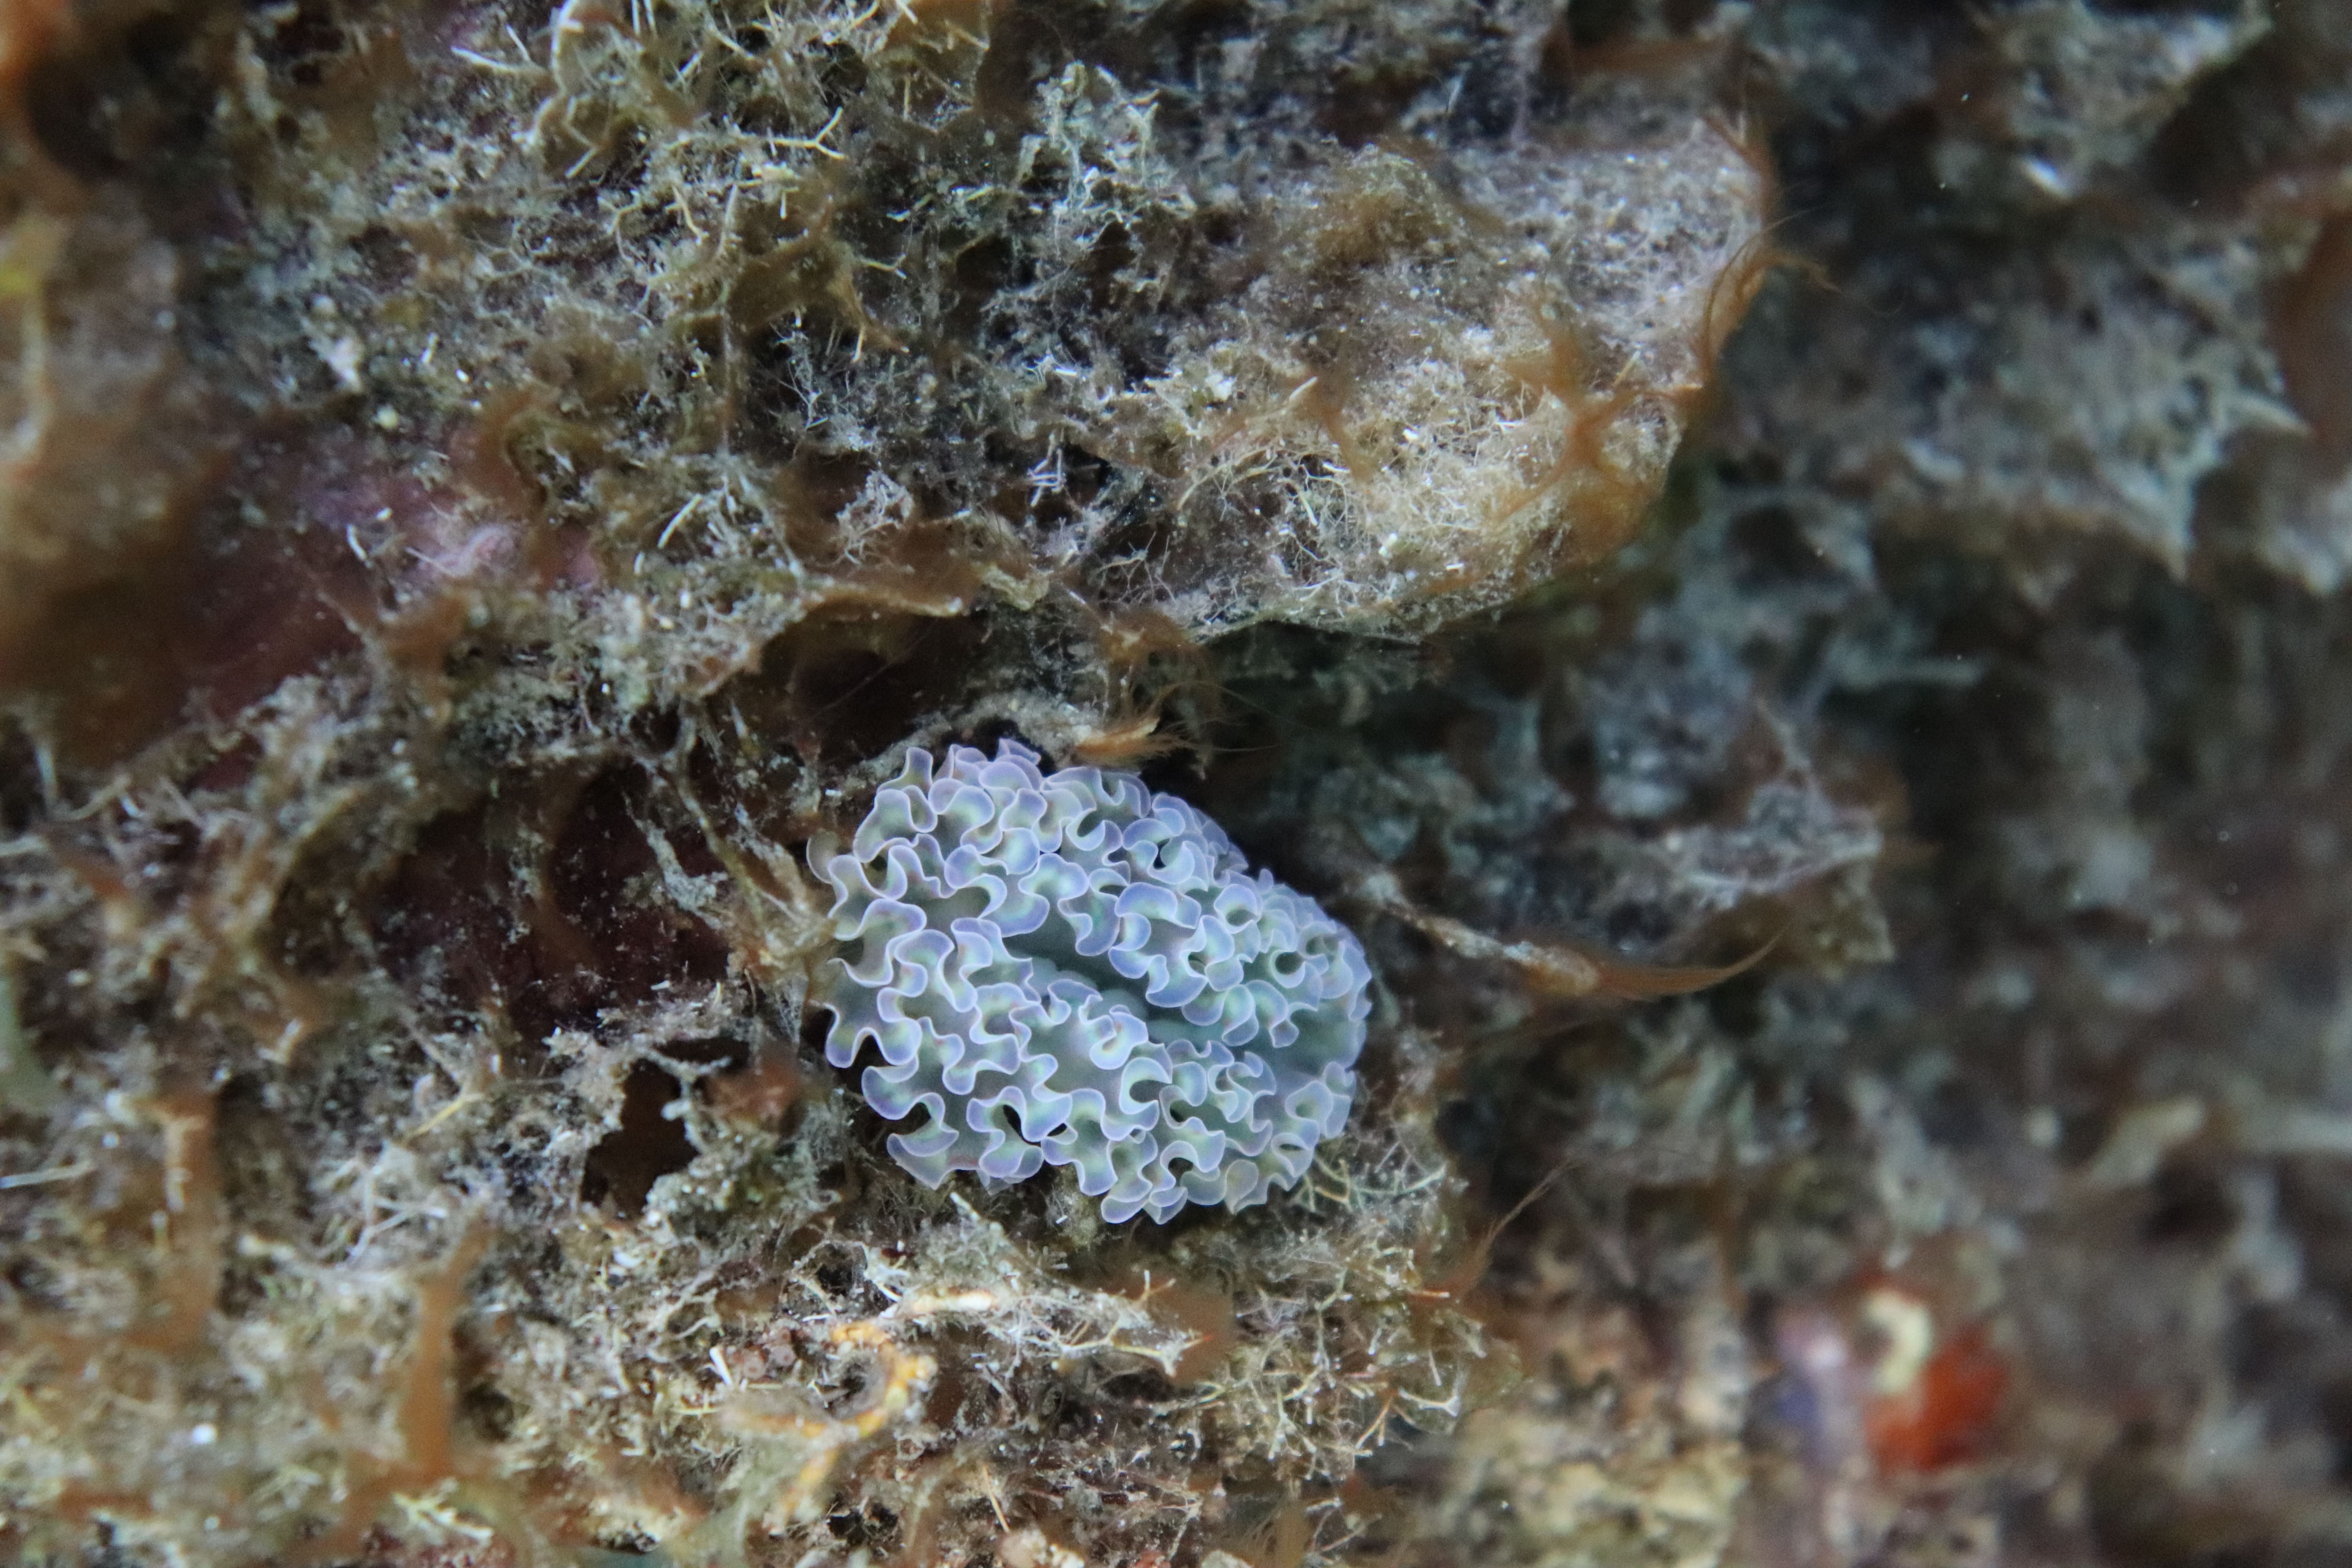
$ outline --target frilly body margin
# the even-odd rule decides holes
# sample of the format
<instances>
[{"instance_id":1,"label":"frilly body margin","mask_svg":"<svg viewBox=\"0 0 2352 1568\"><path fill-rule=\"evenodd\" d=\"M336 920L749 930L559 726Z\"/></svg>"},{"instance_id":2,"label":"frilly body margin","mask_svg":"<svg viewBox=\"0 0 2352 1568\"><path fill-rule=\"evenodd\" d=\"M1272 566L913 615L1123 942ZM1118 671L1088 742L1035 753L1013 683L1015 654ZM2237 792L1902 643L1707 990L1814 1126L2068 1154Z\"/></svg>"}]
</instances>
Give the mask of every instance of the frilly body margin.
<instances>
[{"instance_id":1,"label":"frilly body margin","mask_svg":"<svg viewBox=\"0 0 2352 1568\"><path fill-rule=\"evenodd\" d=\"M1151 792L1137 776L1084 766L1042 774L1035 752L1007 740L992 760L970 748L910 752L900 775L882 789L845 852L830 837L811 844L811 868L835 891L830 920L844 953L822 967L815 999L833 1012L826 1058L845 1069L873 1047L860 1087L870 1106L894 1121L928 1110L928 1122L887 1140L894 1159L929 1186L967 1169L992 1185L1024 1179L1047 1163L1076 1166L1080 1188L1113 1224L1143 1213L1163 1221L1193 1202L1244 1209L1304 1175L1317 1143L1345 1126L1370 1010L1370 972L1358 940L1311 900L1247 866L1220 827L1185 801Z\"/></svg>"}]
</instances>

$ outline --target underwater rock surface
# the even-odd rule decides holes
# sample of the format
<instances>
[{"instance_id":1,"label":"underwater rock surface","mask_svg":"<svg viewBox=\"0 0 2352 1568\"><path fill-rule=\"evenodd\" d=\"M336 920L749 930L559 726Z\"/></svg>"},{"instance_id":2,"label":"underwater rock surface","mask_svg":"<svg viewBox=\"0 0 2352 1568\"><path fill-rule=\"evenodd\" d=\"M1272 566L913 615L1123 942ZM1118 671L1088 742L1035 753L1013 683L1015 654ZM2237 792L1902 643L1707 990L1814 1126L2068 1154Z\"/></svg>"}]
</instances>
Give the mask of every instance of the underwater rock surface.
<instances>
[{"instance_id":1,"label":"underwater rock surface","mask_svg":"<svg viewBox=\"0 0 2352 1568\"><path fill-rule=\"evenodd\" d=\"M1186 1567L2352 1563L2352 12L2339 0L2012 0L1964 9L1804 0L900 0L0 5L0 1549L29 1564L934 1564ZM909 1171L826 1042L822 976L843 953L822 846L849 840L910 759L962 744L1125 777L1345 926L1349 1096L1261 1203L1116 1220L1076 1168Z\"/></svg>"}]
</instances>

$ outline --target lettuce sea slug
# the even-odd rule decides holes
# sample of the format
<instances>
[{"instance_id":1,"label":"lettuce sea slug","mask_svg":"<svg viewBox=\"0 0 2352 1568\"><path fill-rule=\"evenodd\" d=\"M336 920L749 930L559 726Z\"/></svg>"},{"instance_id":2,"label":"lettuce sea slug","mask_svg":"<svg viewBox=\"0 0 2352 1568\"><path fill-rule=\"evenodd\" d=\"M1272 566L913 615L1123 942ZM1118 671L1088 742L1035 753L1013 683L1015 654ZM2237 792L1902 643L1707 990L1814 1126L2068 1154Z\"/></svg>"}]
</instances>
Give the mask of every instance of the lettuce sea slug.
<instances>
[{"instance_id":1,"label":"lettuce sea slug","mask_svg":"<svg viewBox=\"0 0 2352 1568\"><path fill-rule=\"evenodd\" d=\"M870 1046L879 1054L861 1078L866 1101L893 1121L928 1110L927 1121L887 1141L897 1162L930 1187L966 1169L992 1185L1025 1179L1046 1163L1076 1167L1079 1186L1114 1224L1143 1212L1160 1221L1194 1202L1243 1209L1299 1181L1319 1140L1338 1134L1349 1115L1370 1006L1370 973L1359 941L1310 900L1247 866L1220 828L1194 807L1126 773L1079 766L1043 774L1035 752L1007 741L992 761L971 748L950 747L943 765L919 749L878 795L845 853L829 837L812 843L811 867L836 893L830 918L845 952L824 966L814 998L833 1012L826 1058L845 1069Z\"/></svg>"}]
</instances>

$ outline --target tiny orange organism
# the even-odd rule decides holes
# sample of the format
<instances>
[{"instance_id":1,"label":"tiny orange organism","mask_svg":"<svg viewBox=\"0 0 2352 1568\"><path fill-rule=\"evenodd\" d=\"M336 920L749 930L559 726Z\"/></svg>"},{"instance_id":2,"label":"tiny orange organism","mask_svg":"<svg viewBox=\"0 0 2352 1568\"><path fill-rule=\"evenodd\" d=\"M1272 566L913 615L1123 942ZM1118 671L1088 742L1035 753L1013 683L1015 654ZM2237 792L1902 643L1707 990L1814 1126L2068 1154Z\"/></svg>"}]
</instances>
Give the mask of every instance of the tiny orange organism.
<instances>
[{"instance_id":1,"label":"tiny orange organism","mask_svg":"<svg viewBox=\"0 0 2352 1568\"><path fill-rule=\"evenodd\" d=\"M1863 1431L1874 1458L1882 1472L1924 1474L1979 1455L2008 1390L2009 1369L1979 1323L1940 1333L1928 1303L1901 1286L1882 1282L1866 1290L1860 1308L1864 1318L1885 1336L1886 1344L1871 1378L1871 1395L1863 1412Z\"/></svg>"},{"instance_id":2,"label":"tiny orange organism","mask_svg":"<svg viewBox=\"0 0 2352 1568\"><path fill-rule=\"evenodd\" d=\"M1181 732L1161 731L1163 697L1138 709L1127 709L1106 716L1104 722L1062 748L1069 763L1127 769L1139 763L1181 751L1196 743Z\"/></svg>"},{"instance_id":3,"label":"tiny orange organism","mask_svg":"<svg viewBox=\"0 0 2352 1568\"><path fill-rule=\"evenodd\" d=\"M1224 691L1214 678L1207 653L1196 637L1171 618L1155 610L1131 609L1106 616L1097 614L1095 633L1103 669L1111 690L1110 701L1092 729L1059 748L1059 755L1066 763L1122 768L1187 749L1206 757L1205 731L1219 714Z\"/></svg>"}]
</instances>

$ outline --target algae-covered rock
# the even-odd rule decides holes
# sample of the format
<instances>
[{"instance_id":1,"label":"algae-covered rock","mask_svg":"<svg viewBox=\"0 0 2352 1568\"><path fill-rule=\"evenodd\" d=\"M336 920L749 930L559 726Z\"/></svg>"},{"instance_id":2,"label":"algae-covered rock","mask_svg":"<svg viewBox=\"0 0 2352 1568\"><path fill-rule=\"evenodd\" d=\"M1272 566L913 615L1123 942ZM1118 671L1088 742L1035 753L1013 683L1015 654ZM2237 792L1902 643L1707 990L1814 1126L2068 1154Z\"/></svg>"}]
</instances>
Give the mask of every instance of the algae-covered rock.
<instances>
[{"instance_id":1,"label":"algae-covered rock","mask_svg":"<svg viewBox=\"0 0 2352 1568\"><path fill-rule=\"evenodd\" d=\"M719 0L469 4L23 0L0 10L0 1550L30 1563L1313 1566L2333 1563L2346 1554L2347 1313L2347 616L2352 18L2338 1L1894 7L1842 0ZM1349 931L1351 1103L1259 1205L1108 1222L1070 1170L919 1184L825 1043L837 934L809 846L848 837L911 754L1012 746L1142 780Z\"/></svg>"},{"instance_id":2,"label":"algae-covered rock","mask_svg":"<svg viewBox=\"0 0 2352 1568\"><path fill-rule=\"evenodd\" d=\"M1017 729L1068 763L1148 755L1155 721L1209 721L1202 635L1273 617L1405 637L1609 552L1635 530L1756 279L1766 178L1699 82L1629 100L1556 89L1540 14L1341 5L1263 15L1174 5L408 6L14 6L0 35L0 325L9 464L0 496L0 941L7 1416L0 1426L0 1542L35 1560L271 1561L977 1557L1034 1540L1102 1561L1241 1545L1271 1516L1319 1551L1349 1534L1339 1490L1381 1431L1443 1428L1510 1365L1464 1307L1470 1214L1432 1129L1437 1045L1387 1005L1347 1135L1285 1155L1289 1195L1254 1219L1105 1227L1066 1183L914 1187L847 1082L814 1055L808 978L835 951L802 846L851 826L907 744Z\"/></svg>"}]
</instances>

